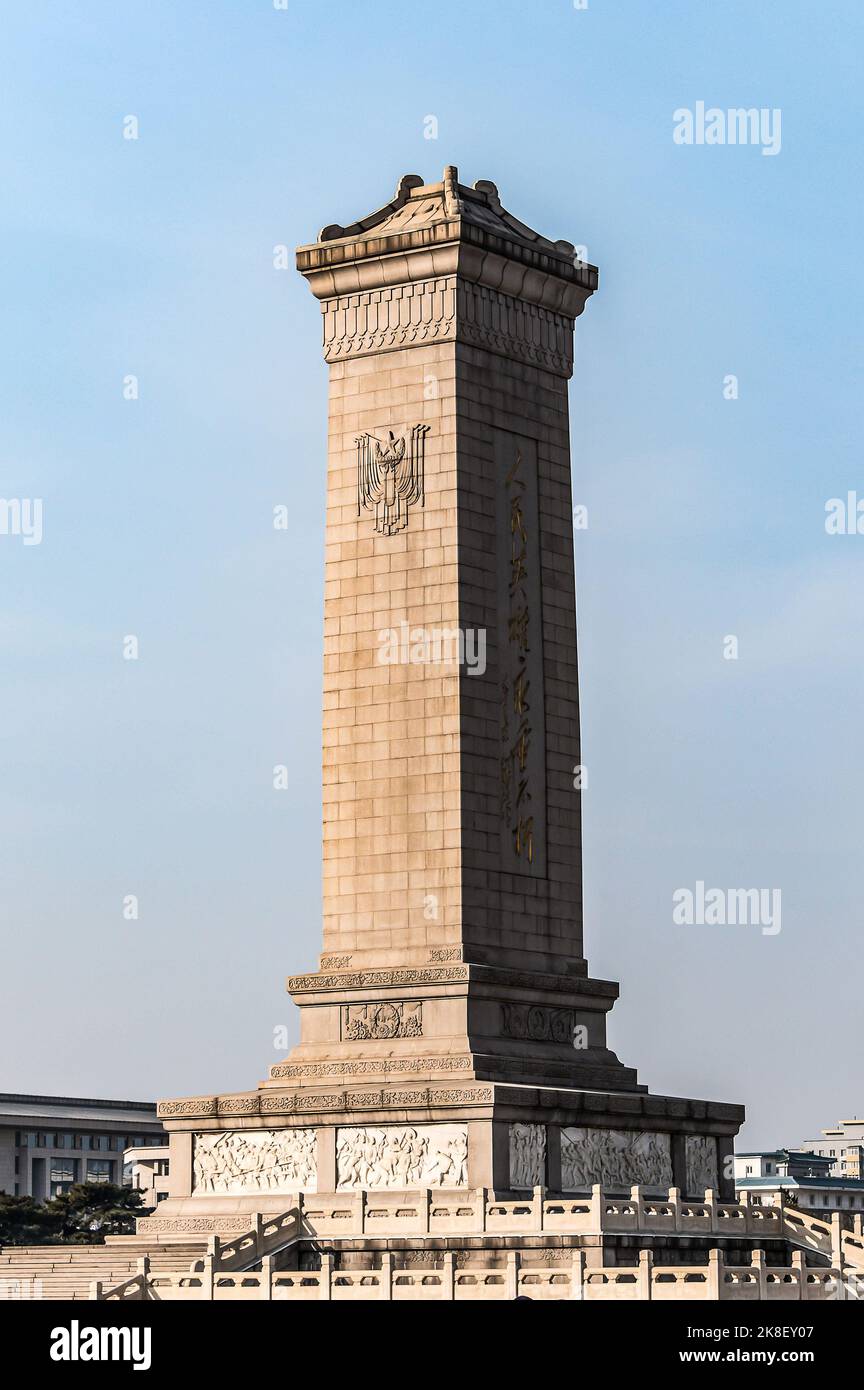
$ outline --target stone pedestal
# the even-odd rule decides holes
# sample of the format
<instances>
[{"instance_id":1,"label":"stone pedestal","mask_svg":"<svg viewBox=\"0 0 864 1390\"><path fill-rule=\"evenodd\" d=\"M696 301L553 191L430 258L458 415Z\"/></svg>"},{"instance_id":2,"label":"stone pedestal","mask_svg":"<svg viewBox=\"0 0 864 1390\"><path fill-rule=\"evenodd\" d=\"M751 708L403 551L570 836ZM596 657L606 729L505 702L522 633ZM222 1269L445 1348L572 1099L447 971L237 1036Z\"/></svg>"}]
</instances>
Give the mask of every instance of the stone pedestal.
<instances>
[{"instance_id":1,"label":"stone pedestal","mask_svg":"<svg viewBox=\"0 0 864 1390\"><path fill-rule=\"evenodd\" d=\"M583 951L580 793L573 772L581 764L567 382L572 370L574 321L597 286L597 269L577 261L572 244L542 237L504 211L493 183L464 187L451 167L435 185L406 175L389 205L350 226L329 226L296 256L319 305L330 376L324 636L323 782L324 920L320 969L287 981L301 1015L301 1042L254 1092L163 1102L159 1112L171 1134L171 1211L218 1200L259 1201L272 1211L287 1192L384 1187L587 1188L596 1182L732 1192L724 1161L743 1116L741 1107L650 1095L606 1044L606 1022L618 985L590 977Z\"/></svg>"}]
</instances>

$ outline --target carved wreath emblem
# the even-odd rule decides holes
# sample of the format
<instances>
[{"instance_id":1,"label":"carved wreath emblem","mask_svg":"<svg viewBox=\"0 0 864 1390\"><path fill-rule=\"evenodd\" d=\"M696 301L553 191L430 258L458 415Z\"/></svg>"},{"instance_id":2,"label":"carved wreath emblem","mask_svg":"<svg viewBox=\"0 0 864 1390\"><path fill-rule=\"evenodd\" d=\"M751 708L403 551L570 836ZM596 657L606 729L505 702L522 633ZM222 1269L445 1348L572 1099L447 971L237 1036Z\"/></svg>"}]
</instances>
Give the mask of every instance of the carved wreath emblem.
<instances>
[{"instance_id":1,"label":"carved wreath emblem","mask_svg":"<svg viewBox=\"0 0 864 1390\"><path fill-rule=\"evenodd\" d=\"M382 1003L377 1005L347 1006L344 1021L344 1036L350 1040L381 1039L422 1035L422 1019L420 1003L411 1005Z\"/></svg>"},{"instance_id":2,"label":"carved wreath emblem","mask_svg":"<svg viewBox=\"0 0 864 1390\"><path fill-rule=\"evenodd\" d=\"M425 439L430 427L419 423L412 428L410 438L396 436L393 431L388 431L388 439L384 444L374 435L366 433L356 438L358 479L357 486L357 516L365 509L375 511L375 532L391 536L407 527L410 506L424 503L424 469Z\"/></svg>"}]
</instances>

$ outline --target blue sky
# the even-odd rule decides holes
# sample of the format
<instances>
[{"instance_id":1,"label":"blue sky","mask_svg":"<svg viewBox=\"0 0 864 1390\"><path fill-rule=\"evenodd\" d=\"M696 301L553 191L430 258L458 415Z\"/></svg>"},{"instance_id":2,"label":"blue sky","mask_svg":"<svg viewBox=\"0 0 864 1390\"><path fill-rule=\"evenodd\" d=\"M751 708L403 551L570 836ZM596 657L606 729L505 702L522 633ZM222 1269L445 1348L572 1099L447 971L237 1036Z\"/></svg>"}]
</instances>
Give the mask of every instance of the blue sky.
<instances>
[{"instance_id":1,"label":"blue sky","mask_svg":"<svg viewBox=\"0 0 864 1390\"><path fill-rule=\"evenodd\" d=\"M273 245L310 242L322 225L360 217L389 198L401 173L495 180L507 208L548 235L586 245L602 284L577 326L577 371L571 388L574 498L589 507L589 529L576 535L583 711L587 950L593 972L622 981L611 1042L654 1090L746 1102L749 1144L795 1142L860 1109L862 738L861 594L864 536L826 536L825 501L864 486L860 444L861 355L859 86L864 22L857 3L689 3L445 0L429 5L196 0L6 6L0 110L3 187L0 496L43 499L43 543L0 534L0 922L4 941L0 1001L4 1089L149 1097L248 1087L267 1074L276 1026L295 1026L283 976L315 964L320 934L320 689L326 386L317 306L296 272L273 269ZM783 931L673 925L672 892L696 884L782 888ZM780 108L783 148L675 145L672 112L696 106ZM275 763L291 767L290 791L272 790ZM273 531L272 508L290 503L290 529ZM124 635L139 637L139 661L122 660ZM723 660L724 635L739 637L739 660ZM123 919L124 895L139 897L139 920ZM738 376L739 399L724 400L723 377ZM139 118L139 140L122 139L127 115ZM138 376L139 399L123 400L126 375Z\"/></svg>"}]
</instances>

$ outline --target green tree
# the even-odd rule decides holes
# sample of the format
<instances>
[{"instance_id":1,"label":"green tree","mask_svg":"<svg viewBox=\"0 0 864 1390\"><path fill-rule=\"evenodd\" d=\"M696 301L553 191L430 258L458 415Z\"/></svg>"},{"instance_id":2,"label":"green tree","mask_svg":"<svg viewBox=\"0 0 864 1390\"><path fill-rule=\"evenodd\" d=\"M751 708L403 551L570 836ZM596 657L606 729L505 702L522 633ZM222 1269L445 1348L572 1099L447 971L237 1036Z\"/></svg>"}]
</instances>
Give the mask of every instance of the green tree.
<instances>
[{"instance_id":1,"label":"green tree","mask_svg":"<svg viewBox=\"0 0 864 1390\"><path fill-rule=\"evenodd\" d=\"M0 1191L0 1245L31 1245L43 1243L53 1237L54 1226L44 1204L38 1202L29 1196L12 1196Z\"/></svg>"},{"instance_id":2,"label":"green tree","mask_svg":"<svg viewBox=\"0 0 864 1390\"><path fill-rule=\"evenodd\" d=\"M134 1189L107 1183L74 1184L69 1190L45 1204L54 1231L53 1239L61 1243L88 1244L102 1243L107 1235L133 1234L135 1229L135 1219L148 1214L151 1209L143 1206L140 1192Z\"/></svg>"}]
</instances>

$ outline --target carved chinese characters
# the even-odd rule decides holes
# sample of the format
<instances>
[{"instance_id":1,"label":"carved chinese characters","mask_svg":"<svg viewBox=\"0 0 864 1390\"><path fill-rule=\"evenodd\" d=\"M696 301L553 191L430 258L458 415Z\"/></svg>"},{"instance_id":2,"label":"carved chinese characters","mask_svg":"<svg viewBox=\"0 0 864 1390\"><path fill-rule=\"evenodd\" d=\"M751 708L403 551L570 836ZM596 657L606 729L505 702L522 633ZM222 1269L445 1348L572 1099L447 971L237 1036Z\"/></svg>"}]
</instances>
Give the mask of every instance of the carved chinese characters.
<instances>
[{"instance_id":1,"label":"carved chinese characters","mask_svg":"<svg viewBox=\"0 0 864 1390\"><path fill-rule=\"evenodd\" d=\"M193 1189L195 1193L246 1195L274 1192L315 1191L317 1174L316 1132L313 1128L298 1129L233 1131L194 1135Z\"/></svg>"},{"instance_id":2,"label":"carved chinese characters","mask_svg":"<svg viewBox=\"0 0 864 1390\"><path fill-rule=\"evenodd\" d=\"M545 876L546 785L539 518L537 490L537 442L497 430L495 436L498 608L499 741L499 801L503 868L512 872L537 876Z\"/></svg>"},{"instance_id":3,"label":"carved chinese characters","mask_svg":"<svg viewBox=\"0 0 864 1390\"><path fill-rule=\"evenodd\" d=\"M337 1185L338 1189L361 1188L385 1188L404 1189L424 1186L455 1187L467 1185L467 1126L463 1124L429 1126L341 1128L337 1134Z\"/></svg>"},{"instance_id":4,"label":"carved chinese characters","mask_svg":"<svg viewBox=\"0 0 864 1390\"><path fill-rule=\"evenodd\" d=\"M596 1184L623 1189L639 1184L666 1189L673 1184L670 1137L666 1134L649 1132L604 1130L584 1128L563 1128L560 1135L562 1190L585 1190Z\"/></svg>"}]
</instances>

